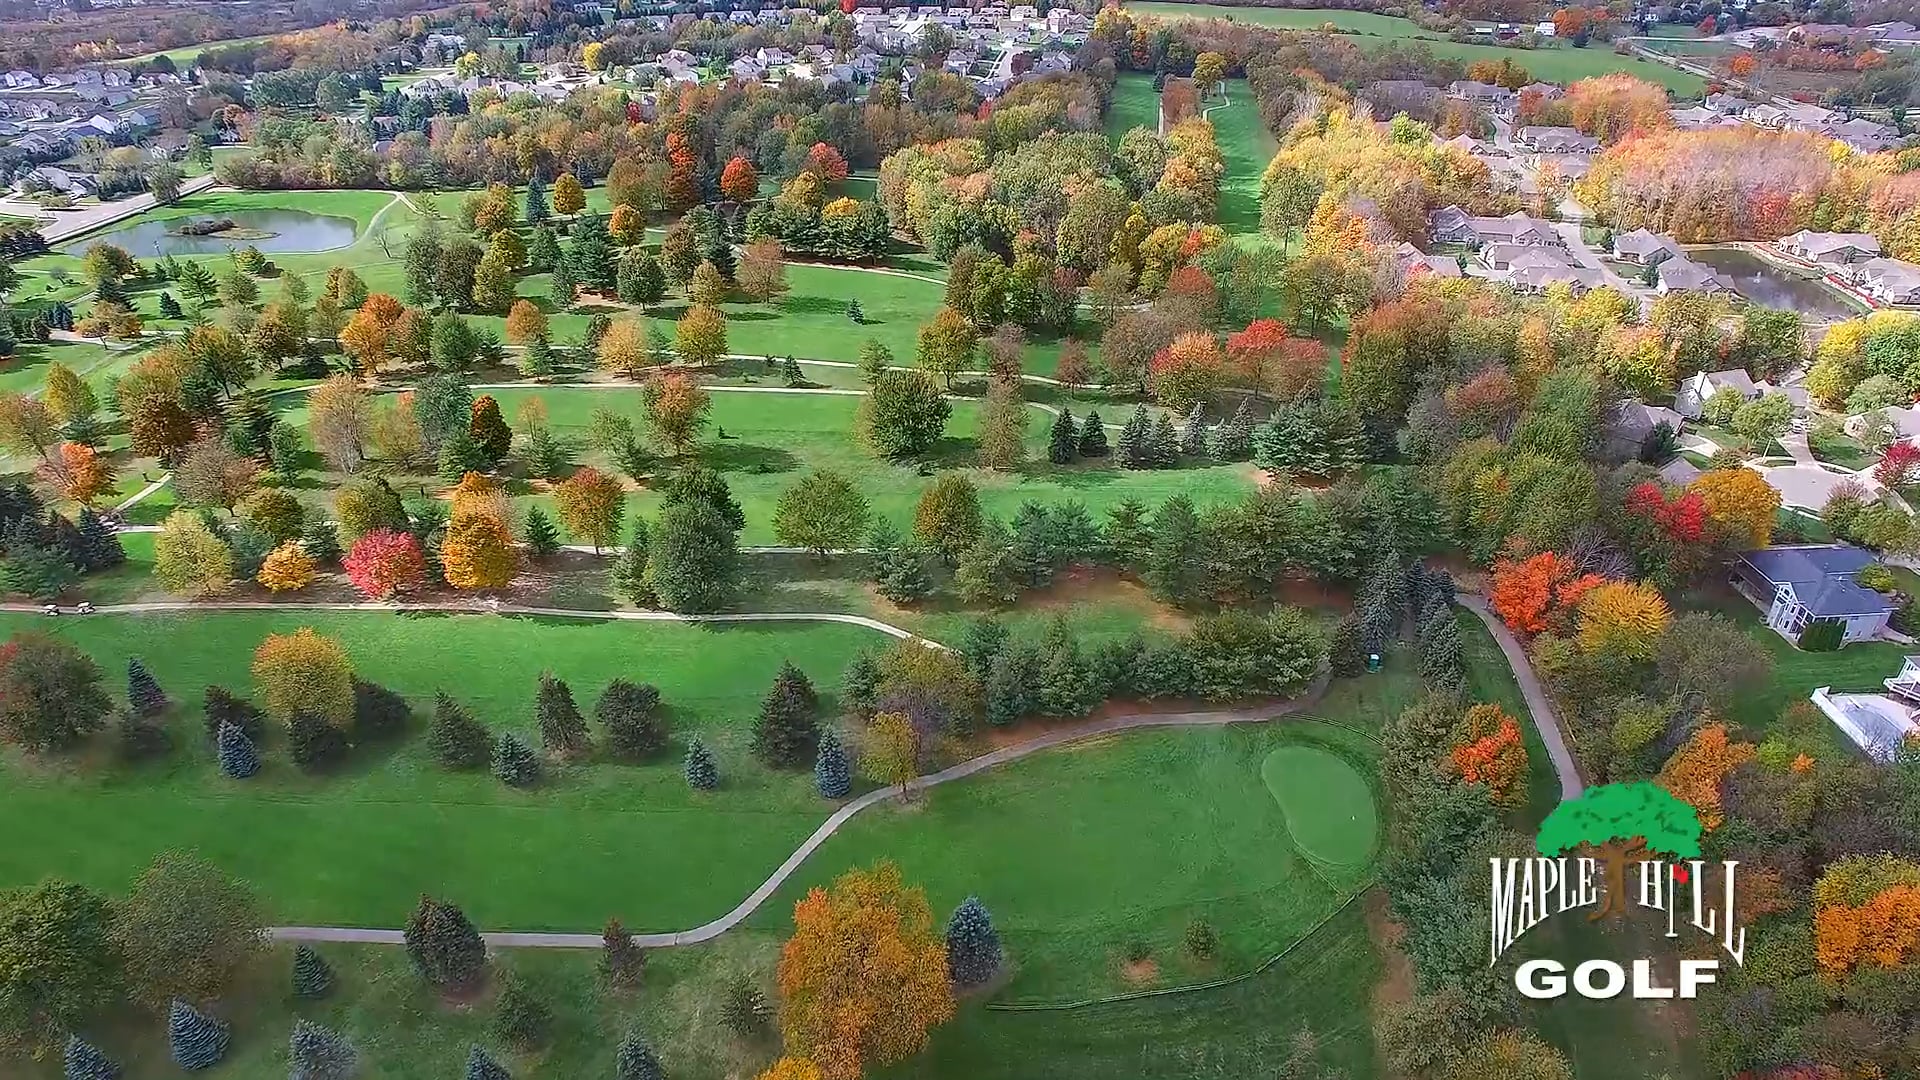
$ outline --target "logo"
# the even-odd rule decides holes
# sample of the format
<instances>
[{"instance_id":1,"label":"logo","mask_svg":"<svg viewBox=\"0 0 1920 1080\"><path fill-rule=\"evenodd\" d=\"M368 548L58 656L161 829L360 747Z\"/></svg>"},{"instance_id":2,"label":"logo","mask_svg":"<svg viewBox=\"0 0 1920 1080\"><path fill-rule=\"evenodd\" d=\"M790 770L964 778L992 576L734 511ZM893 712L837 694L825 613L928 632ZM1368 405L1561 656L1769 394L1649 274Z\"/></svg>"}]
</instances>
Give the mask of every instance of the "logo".
<instances>
[{"instance_id":1,"label":"logo","mask_svg":"<svg viewBox=\"0 0 1920 1080\"><path fill-rule=\"evenodd\" d=\"M1638 782L1589 787L1581 796L1558 805L1541 825L1533 858L1491 858L1491 907L1490 966L1532 929L1556 916L1589 908L1588 921L1622 918L1632 905L1666 914L1666 938L1678 938L1681 921L1712 938L1737 966L1743 963L1746 934L1733 918L1737 861L1721 861L1712 870L1700 856L1701 825L1694 809L1654 783ZM1522 996L1553 1000L1571 991L1590 999L1611 999L1629 991L1636 999L1694 998L1701 986L1715 982L1719 959L1681 959L1673 978L1664 980L1651 958L1632 961L1631 970L1612 960L1592 959L1578 963L1569 974L1566 963L1549 959L1529 960L1515 967L1514 982ZM1569 855L1585 847L1595 855Z\"/></svg>"}]
</instances>

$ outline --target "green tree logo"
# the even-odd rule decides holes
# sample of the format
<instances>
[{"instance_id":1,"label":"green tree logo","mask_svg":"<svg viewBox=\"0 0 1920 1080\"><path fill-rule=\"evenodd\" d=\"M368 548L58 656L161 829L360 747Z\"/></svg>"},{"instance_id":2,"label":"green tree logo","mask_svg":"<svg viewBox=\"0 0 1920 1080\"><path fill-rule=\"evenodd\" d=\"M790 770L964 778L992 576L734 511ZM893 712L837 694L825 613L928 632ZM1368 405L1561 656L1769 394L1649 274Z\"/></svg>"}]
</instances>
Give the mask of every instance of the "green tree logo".
<instances>
[{"instance_id":1,"label":"green tree logo","mask_svg":"<svg viewBox=\"0 0 1920 1080\"><path fill-rule=\"evenodd\" d=\"M1541 856L1559 856L1584 844L1593 847L1604 864L1606 894L1603 904L1588 917L1590 921L1626 912L1626 864L1657 853L1674 858L1699 858L1701 827L1694 809L1655 783L1643 781L1590 787L1578 798L1559 804L1542 824L1536 846Z\"/></svg>"}]
</instances>

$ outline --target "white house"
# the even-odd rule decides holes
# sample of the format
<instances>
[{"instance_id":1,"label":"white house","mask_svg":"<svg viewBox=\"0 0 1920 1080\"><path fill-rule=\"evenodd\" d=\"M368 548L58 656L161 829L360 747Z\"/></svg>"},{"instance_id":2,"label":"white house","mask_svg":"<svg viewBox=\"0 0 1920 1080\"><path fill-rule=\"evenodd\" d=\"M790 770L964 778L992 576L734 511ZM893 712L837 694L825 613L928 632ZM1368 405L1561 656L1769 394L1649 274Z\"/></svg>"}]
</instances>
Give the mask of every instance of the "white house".
<instances>
[{"instance_id":1,"label":"white house","mask_svg":"<svg viewBox=\"0 0 1920 1080\"><path fill-rule=\"evenodd\" d=\"M1920 304L1920 265L1892 258L1872 258L1860 265L1858 279L1863 290L1876 298L1895 305Z\"/></svg>"},{"instance_id":2,"label":"white house","mask_svg":"<svg viewBox=\"0 0 1920 1080\"><path fill-rule=\"evenodd\" d=\"M1811 622L1819 619L1843 623L1843 644L1871 639L1885 630L1896 605L1891 597L1859 584L1855 576L1877 560L1870 552L1849 544L1770 547L1743 553L1734 564L1734 577L1764 609L1766 624L1791 640L1797 640Z\"/></svg>"},{"instance_id":3,"label":"white house","mask_svg":"<svg viewBox=\"0 0 1920 1080\"><path fill-rule=\"evenodd\" d=\"M1824 266L1839 267L1877 257L1882 253L1878 239L1871 234L1819 232L1801 230L1780 239L1775 245L1786 254Z\"/></svg>"},{"instance_id":4,"label":"white house","mask_svg":"<svg viewBox=\"0 0 1920 1080\"><path fill-rule=\"evenodd\" d=\"M1734 389L1749 401L1758 397L1761 393L1745 370L1732 369L1715 372L1698 372L1683 381L1675 396L1675 410L1692 419L1700 417L1706 401L1721 389Z\"/></svg>"}]
</instances>

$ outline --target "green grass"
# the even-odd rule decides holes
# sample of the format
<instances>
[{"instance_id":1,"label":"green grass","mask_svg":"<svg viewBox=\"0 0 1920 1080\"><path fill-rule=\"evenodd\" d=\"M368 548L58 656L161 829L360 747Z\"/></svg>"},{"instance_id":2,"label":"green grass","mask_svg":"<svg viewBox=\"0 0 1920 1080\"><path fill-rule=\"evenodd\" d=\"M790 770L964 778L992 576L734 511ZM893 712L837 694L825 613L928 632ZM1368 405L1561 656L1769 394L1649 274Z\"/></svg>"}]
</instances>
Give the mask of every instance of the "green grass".
<instances>
[{"instance_id":1,"label":"green grass","mask_svg":"<svg viewBox=\"0 0 1920 1080\"><path fill-rule=\"evenodd\" d=\"M1456 42L1422 29L1409 20L1358 12L1328 10L1222 6L1202 4L1154 2L1130 2L1125 6L1132 12L1172 18L1220 18L1285 29L1317 29L1328 23L1354 35L1360 47L1377 48L1392 44L1425 46L1436 56L1468 63L1476 61L1511 59L1542 80L1562 83L1621 71L1666 86L1680 96L1697 96L1704 91L1704 79L1649 61L1617 55L1601 45L1582 49L1556 43L1532 50Z\"/></svg>"},{"instance_id":2,"label":"green grass","mask_svg":"<svg viewBox=\"0 0 1920 1080\"><path fill-rule=\"evenodd\" d=\"M1120 74L1114 88L1113 96L1105 121L1105 131L1116 142L1129 130L1135 127L1157 128L1159 111L1158 93L1153 89L1151 77L1145 73L1127 72Z\"/></svg>"},{"instance_id":3,"label":"green grass","mask_svg":"<svg viewBox=\"0 0 1920 1080\"><path fill-rule=\"evenodd\" d=\"M1220 223L1230 234L1257 234L1260 227L1260 180L1277 147L1277 143L1262 121L1251 92L1243 80L1231 80L1227 85L1228 104L1209 107L1208 116L1214 126L1216 140L1223 155L1225 170L1221 183L1218 218Z\"/></svg>"},{"instance_id":4,"label":"green grass","mask_svg":"<svg viewBox=\"0 0 1920 1080\"><path fill-rule=\"evenodd\" d=\"M168 57L178 66L189 66L196 62L203 51L220 47L264 41L285 35L274 33L231 38L177 47L170 49L147 53L125 59L122 63L133 63L155 59L162 56Z\"/></svg>"},{"instance_id":5,"label":"green grass","mask_svg":"<svg viewBox=\"0 0 1920 1080\"><path fill-rule=\"evenodd\" d=\"M1299 851L1316 864L1349 867L1371 862L1378 839L1378 820L1372 791L1356 768L1334 753L1313 746L1280 746L1271 751L1261 764L1261 778L1284 812L1288 832Z\"/></svg>"},{"instance_id":6,"label":"green grass","mask_svg":"<svg viewBox=\"0 0 1920 1080\"><path fill-rule=\"evenodd\" d=\"M1892 642L1859 642L1831 652L1803 652L1764 624L1759 611L1746 599L1724 588L1698 591L1682 599L1682 607L1719 612L1741 626L1751 637L1771 654L1775 667L1768 685L1754 689L1732 713L1732 718L1756 735L1766 732L1789 705L1806 700L1814 689L1828 685L1836 691L1881 691L1882 680L1897 673L1911 647Z\"/></svg>"}]
</instances>

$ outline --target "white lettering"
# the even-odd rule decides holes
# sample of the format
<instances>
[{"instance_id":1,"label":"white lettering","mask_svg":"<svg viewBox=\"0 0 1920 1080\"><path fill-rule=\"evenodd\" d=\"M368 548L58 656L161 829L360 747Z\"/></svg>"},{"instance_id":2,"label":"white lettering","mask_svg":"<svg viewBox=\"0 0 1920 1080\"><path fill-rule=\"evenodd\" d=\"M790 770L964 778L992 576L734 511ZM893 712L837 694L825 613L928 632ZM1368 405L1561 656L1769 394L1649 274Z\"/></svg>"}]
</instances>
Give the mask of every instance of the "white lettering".
<instances>
[{"instance_id":1,"label":"white lettering","mask_svg":"<svg viewBox=\"0 0 1920 1080\"><path fill-rule=\"evenodd\" d=\"M1565 967L1557 961L1540 959L1528 961L1518 966L1514 974L1515 985L1521 994L1531 999L1542 1000L1560 997L1566 992Z\"/></svg>"},{"instance_id":2,"label":"white lettering","mask_svg":"<svg viewBox=\"0 0 1920 1080\"><path fill-rule=\"evenodd\" d=\"M1679 993L1681 998L1688 999L1695 998L1700 986L1716 982L1715 973L1718 967L1718 962L1714 960L1683 959L1680 963L1679 978Z\"/></svg>"},{"instance_id":3,"label":"white lettering","mask_svg":"<svg viewBox=\"0 0 1920 1080\"><path fill-rule=\"evenodd\" d=\"M1490 966L1497 962L1500 956L1518 935L1514 926L1516 895L1515 888L1519 874L1519 859L1502 859L1490 858L1491 882L1491 903Z\"/></svg>"},{"instance_id":4,"label":"white lettering","mask_svg":"<svg viewBox=\"0 0 1920 1080\"><path fill-rule=\"evenodd\" d=\"M1648 959L1640 959L1633 962L1633 997L1638 999L1672 998L1673 989L1658 986L1655 982L1652 967L1652 961Z\"/></svg>"},{"instance_id":5,"label":"white lettering","mask_svg":"<svg viewBox=\"0 0 1920 1080\"><path fill-rule=\"evenodd\" d=\"M1575 970L1573 980L1575 989L1584 997L1599 1000L1610 999L1617 996L1626 985L1627 977L1625 970L1618 963L1602 960L1592 960L1580 964ZM1605 976L1604 988L1595 984L1594 978L1596 973Z\"/></svg>"}]
</instances>

